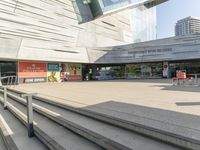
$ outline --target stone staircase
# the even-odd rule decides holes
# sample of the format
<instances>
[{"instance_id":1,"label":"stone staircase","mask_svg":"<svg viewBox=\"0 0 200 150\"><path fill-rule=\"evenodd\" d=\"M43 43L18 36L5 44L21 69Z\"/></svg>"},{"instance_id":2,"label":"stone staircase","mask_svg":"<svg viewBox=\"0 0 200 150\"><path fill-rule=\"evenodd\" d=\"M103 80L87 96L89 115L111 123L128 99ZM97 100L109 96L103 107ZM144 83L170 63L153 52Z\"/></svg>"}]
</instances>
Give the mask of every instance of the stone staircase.
<instances>
[{"instance_id":1,"label":"stone staircase","mask_svg":"<svg viewBox=\"0 0 200 150\"><path fill-rule=\"evenodd\" d=\"M34 138L29 138L27 134L27 108L26 100L21 97L22 92L11 89L8 89L7 94L7 110L3 110L3 105L0 106L0 121L1 133L4 145L8 149L32 149L37 150L41 149L60 150L94 150L98 149L117 150L171 150L192 149L196 150L200 148L198 143L198 139L181 135L177 135L169 131L165 131L158 128L154 128L151 126L152 122L147 126L146 122L135 123L105 114L83 109L79 109L36 96L33 96L33 104L32 102L34 113L33 112L34 124ZM3 104L3 89L0 92L0 100ZM141 118L137 120L141 120Z\"/></svg>"}]
</instances>

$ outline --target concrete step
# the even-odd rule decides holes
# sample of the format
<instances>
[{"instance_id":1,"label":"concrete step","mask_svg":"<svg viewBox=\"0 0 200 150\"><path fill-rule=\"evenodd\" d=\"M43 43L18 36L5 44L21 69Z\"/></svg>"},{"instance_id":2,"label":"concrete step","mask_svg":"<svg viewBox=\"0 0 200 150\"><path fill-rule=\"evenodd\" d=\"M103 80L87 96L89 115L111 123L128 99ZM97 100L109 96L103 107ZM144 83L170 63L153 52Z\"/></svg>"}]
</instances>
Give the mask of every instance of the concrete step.
<instances>
[{"instance_id":1,"label":"concrete step","mask_svg":"<svg viewBox=\"0 0 200 150\"><path fill-rule=\"evenodd\" d=\"M28 138L27 132L27 128L16 119L8 110L4 110L4 109L1 104L0 107L0 132L4 141L5 144L2 144L1 138L0 141L0 149L5 150L28 150L26 149L33 150L47 150L47 149L36 137L30 138Z\"/></svg>"},{"instance_id":2,"label":"concrete step","mask_svg":"<svg viewBox=\"0 0 200 150\"><path fill-rule=\"evenodd\" d=\"M179 148L169 145L163 143L137 134L121 128L113 126L104 122L101 122L85 116L54 106L35 100L33 100L33 106L34 110L43 115L49 118L63 126L90 140L103 147L110 150L113 149L124 149L122 150L129 149L141 149L141 147L145 150L151 150L168 149L166 150L175 149L179 149ZM16 100L24 105L26 105L26 103L24 99L18 97L13 95L14 94L9 94L9 96Z\"/></svg>"},{"instance_id":3,"label":"concrete step","mask_svg":"<svg viewBox=\"0 0 200 150\"><path fill-rule=\"evenodd\" d=\"M0 133L0 150L7 150L7 149L4 142L2 135Z\"/></svg>"},{"instance_id":4,"label":"concrete step","mask_svg":"<svg viewBox=\"0 0 200 150\"><path fill-rule=\"evenodd\" d=\"M55 149L64 149L77 150L81 149L86 150L97 150L104 149L91 142L72 132L66 129L54 122L43 116L38 114L39 113L34 112L34 122L35 120L34 130L39 129L38 133L42 133L44 134L51 139L56 147ZM26 107L15 101L12 101L14 100L8 98L8 102L12 105L15 106L16 109L20 110L23 115L26 116Z\"/></svg>"},{"instance_id":5,"label":"concrete step","mask_svg":"<svg viewBox=\"0 0 200 150\"><path fill-rule=\"evenodd\" d=\"M115 111L110 109L105 109L102 107L90 107L82 109L78 109L70 106L47 99L36 96L34 96L34 99L47 104L47 103L52 105L53 106L59 107L72 112L85 116L96 119L97 120L108 123L112 125L116 126L136 132L155 138L161 140L165 142L171 143L175 145L190 149L200 149L200 131L194 127L185 126L185 124L179 123L175 123L172 121L165 122L168 120L167 119L163 117L166 121L160 120L158 116L156 118L150 117L146 117L141 115L134 115L134 114L130 116L128 113L120 113L120 111ZM9 91L18 96L23 92L10 89ZM105 104L107 108L108 107L112 108L113 107ZM122 109L129 108L127 108L127 106L121 108ZM120 106L116 109L121 110L120 109ZM162 114L162 110L159 114L157 115ZM183 116L182 119L184 118Z\"/></svg>"}]
</instances>

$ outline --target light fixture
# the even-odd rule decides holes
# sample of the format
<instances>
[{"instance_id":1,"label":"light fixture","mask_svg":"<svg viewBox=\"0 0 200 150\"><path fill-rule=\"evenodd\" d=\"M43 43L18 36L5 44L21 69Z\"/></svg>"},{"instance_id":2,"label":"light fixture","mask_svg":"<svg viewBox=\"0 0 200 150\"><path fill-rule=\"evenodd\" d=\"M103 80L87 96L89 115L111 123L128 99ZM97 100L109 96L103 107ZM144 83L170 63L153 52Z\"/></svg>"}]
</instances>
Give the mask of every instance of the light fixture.
<instances>
[{"instance_id":1,"label":"light fixture","mask_svg":"<svg viewBox=\"0 0 200 150\"><path fill-rule=\"evenodd\" d=\"M83 0L83 4L87 4L91 3L91 0Z\"/></svg>"}]
</instances>

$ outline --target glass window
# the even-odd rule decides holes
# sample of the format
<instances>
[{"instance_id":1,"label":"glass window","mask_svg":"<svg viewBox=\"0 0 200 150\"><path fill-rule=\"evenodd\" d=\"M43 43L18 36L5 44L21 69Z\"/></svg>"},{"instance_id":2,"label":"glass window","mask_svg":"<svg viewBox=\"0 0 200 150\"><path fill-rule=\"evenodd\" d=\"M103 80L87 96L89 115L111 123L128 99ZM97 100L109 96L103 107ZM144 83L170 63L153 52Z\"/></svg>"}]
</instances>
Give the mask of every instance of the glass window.
<instances>
[{"instance_id":1,"label":"glass window","mask_svg":"<svg viewBox=\"0 0 200 150\"><path fill-rule=\"evenodd\" d=\"M129 78L155 78L159 77L158 78L162 77L162 63L144 63L140 64L130 64L126 65L126 77Z\"/></svg>"},{"instance_id":2,"label":"glass window","mask_svg":"<svg viewBox=\"0 0 200 150\"><path fill-rule=\"evenodd\" d=\"M122 2L128 1L126 0L103 0L103 3L105 7L108 6Z\"/></svg>"},{"instance_id":3,"label":"glass window","mask_svg":"<svg viewBox=\"0 0 200 150\"><path fill-rule=\"evenodd\" d=\"M200 74L200 62L198 61L193 61L189 62L174 62L169 64L170 73L172 77L175 77L176 75L176 71L179 70L186 70L186 75L189 76L191 75L192 77L192 74Z\"/></svg>"}]
</instances>

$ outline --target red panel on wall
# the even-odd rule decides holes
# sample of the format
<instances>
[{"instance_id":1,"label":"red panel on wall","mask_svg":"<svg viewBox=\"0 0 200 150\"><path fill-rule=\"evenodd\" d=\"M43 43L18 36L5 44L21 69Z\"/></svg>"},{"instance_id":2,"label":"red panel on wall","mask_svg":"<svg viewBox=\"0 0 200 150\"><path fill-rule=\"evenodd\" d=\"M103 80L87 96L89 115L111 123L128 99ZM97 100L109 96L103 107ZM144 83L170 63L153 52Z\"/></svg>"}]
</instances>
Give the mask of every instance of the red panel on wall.
<instances>
[{"instance_id":1,"label":"red panel on wall","mask_svg":"<svg viewBox=\"0 0 200 150\"><path fill-rule=\"evenodd\" d=\"M39 62L19 62L19 68L18 72L19 80L20 83L29 83L42 82L46 82L47 78L47 63Z\"/></svg>"}]
</instances>

